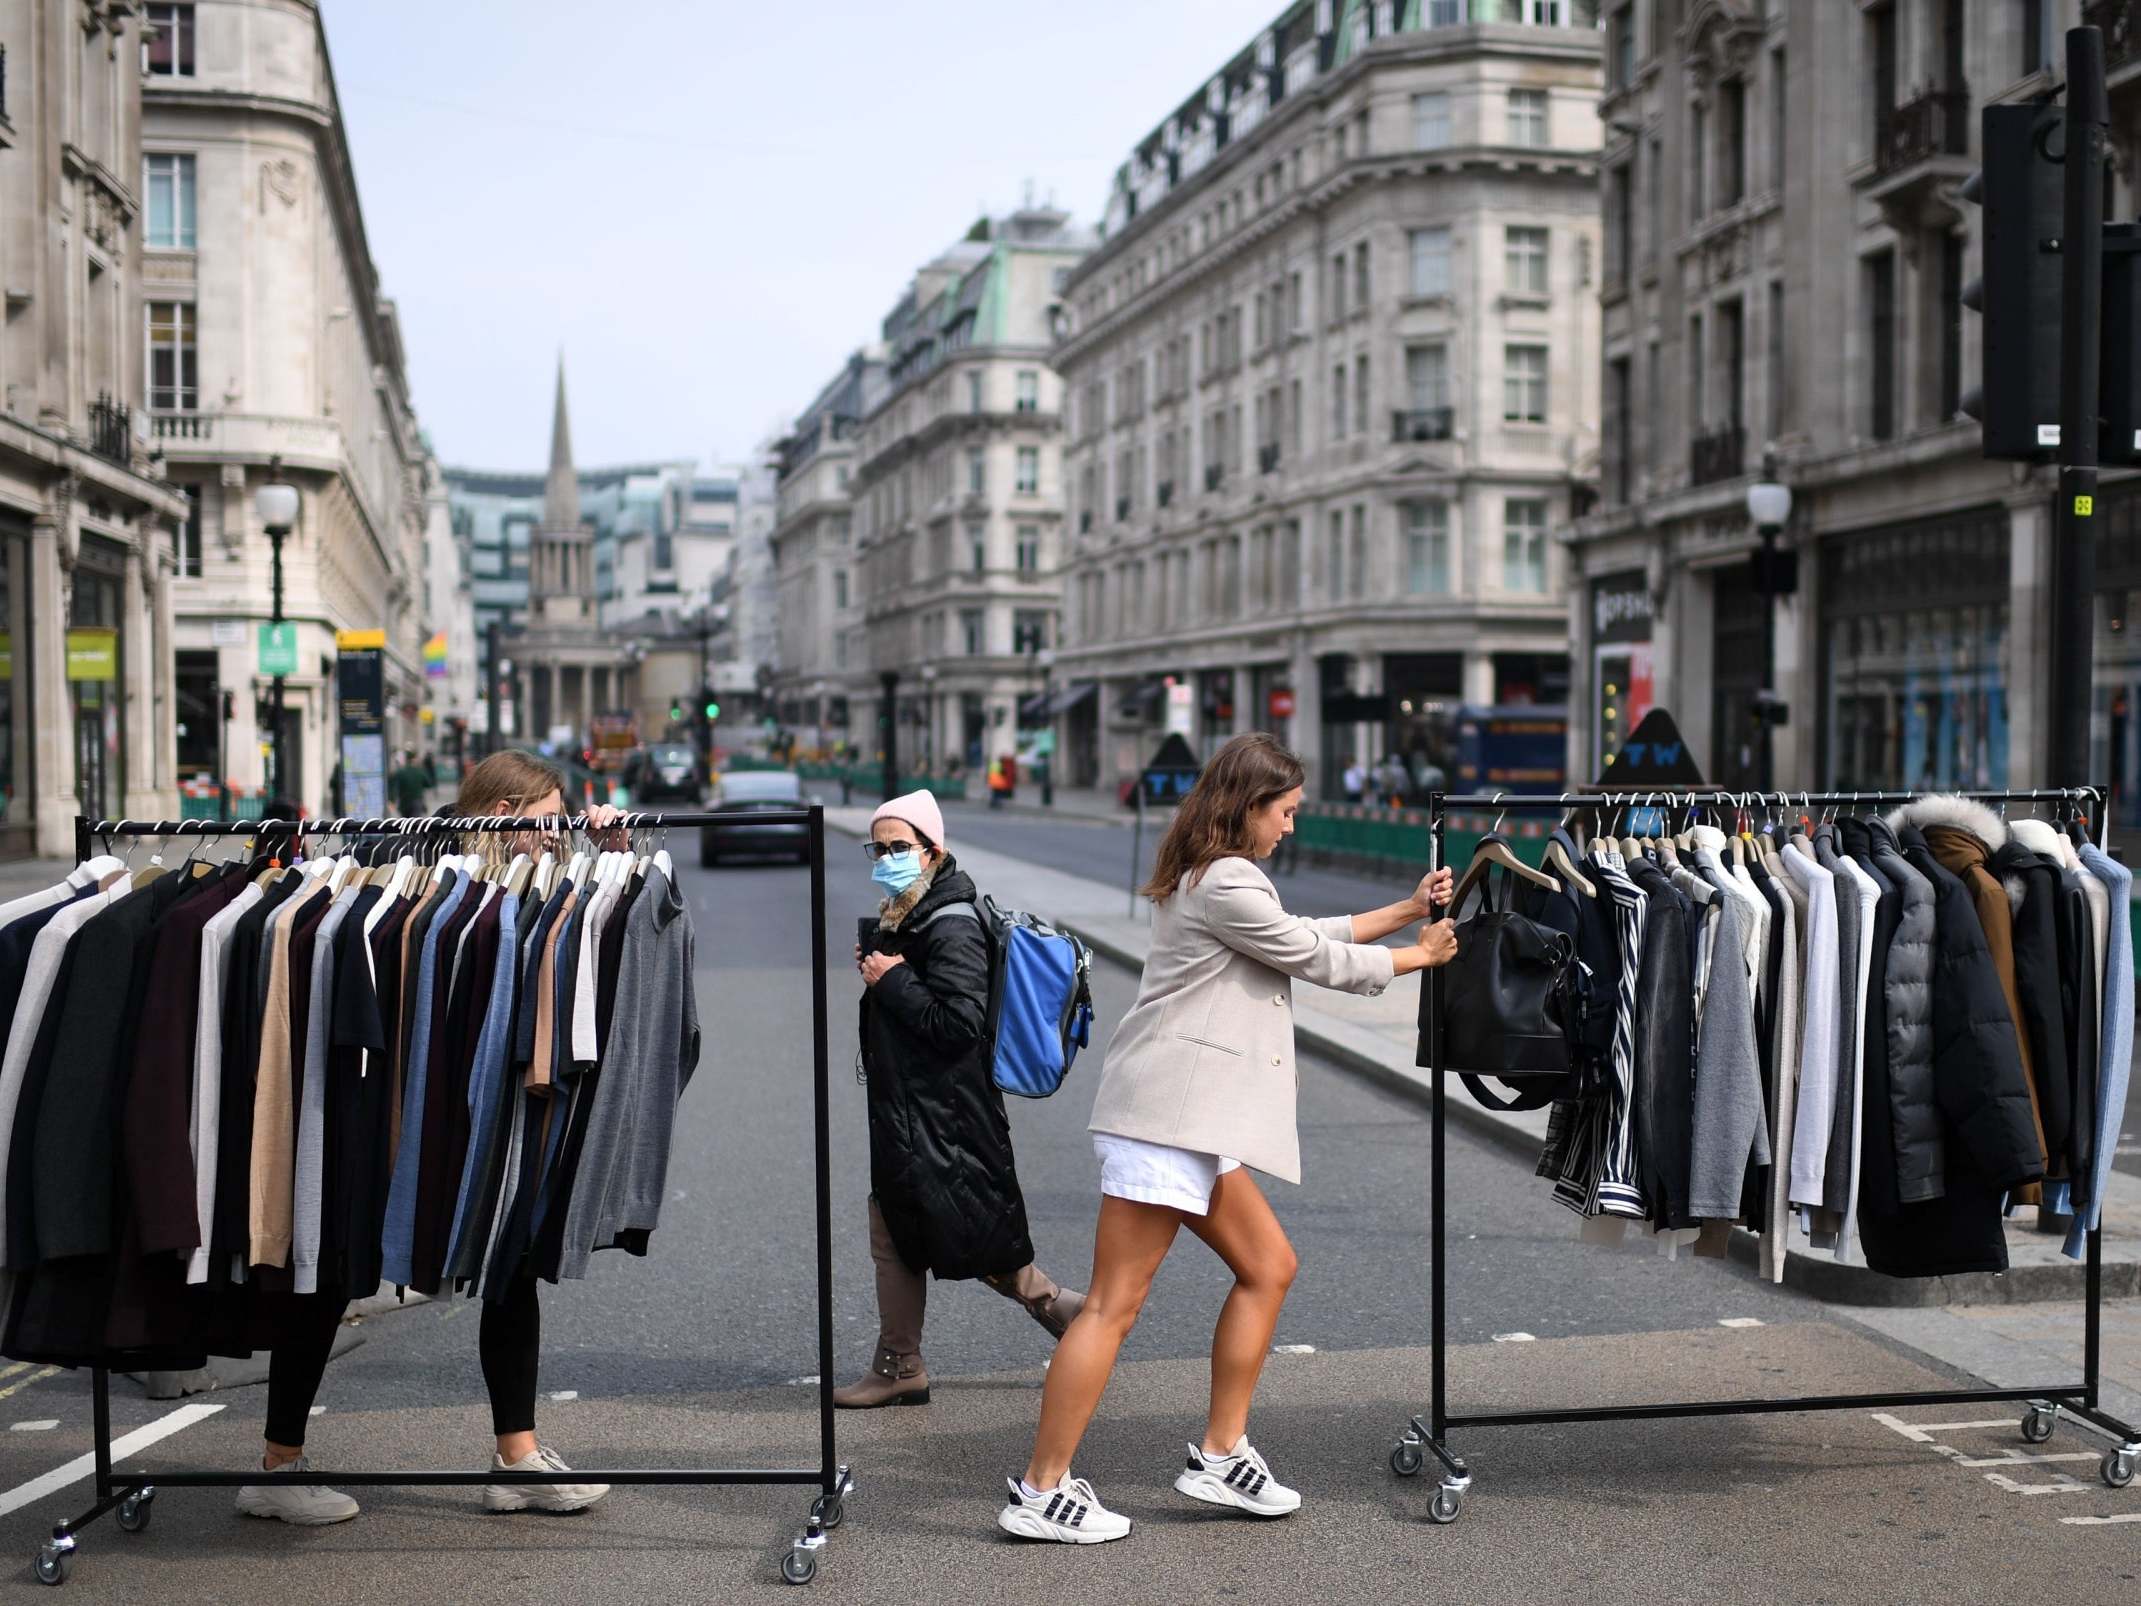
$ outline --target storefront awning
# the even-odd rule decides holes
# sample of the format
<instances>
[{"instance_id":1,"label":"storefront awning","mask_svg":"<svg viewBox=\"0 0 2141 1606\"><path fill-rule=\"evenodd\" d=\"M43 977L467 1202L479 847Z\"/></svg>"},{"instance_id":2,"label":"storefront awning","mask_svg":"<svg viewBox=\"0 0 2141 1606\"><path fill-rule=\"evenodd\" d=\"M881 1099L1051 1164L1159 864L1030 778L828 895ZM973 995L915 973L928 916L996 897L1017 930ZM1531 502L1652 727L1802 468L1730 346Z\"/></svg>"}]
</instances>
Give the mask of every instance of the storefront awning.
<instances>
[{"instance_id":1,"label":"storefront awning","mask_svg":"<svg viewBox=\"0 0 2141 1606\"><path fill-rule=\"evenodd\" d=\"M1164 678L1155 676L1142 681L1122 694L1117 711L1119 716L1129 718L1145 717L1165 694L1166 684Z\"/></svg>"},{"instance_id":2,"label":"storefront awning","mask_svg":"<svg viewBox=\"0 0 2141 1606\"><path fill-rule=\"evenodd\" d=\"M1037 724L1050 721L1082 703L1097 692L1097 681L1080 681L1021 699L1018 714L1021 724Z\"/></svg>"},{"instance_id":3,"label":"storefront awning","mask_svg":"<svg viewBox=\"0 0 2141 1606\"><path fill-rule=\"evenodd\" d=\"M1098 689L1098 683L1094 681L1080 681L1055 691L1050 710L1051 717L1059 717L1095 696Z\"/></svg>"}]
</instances>

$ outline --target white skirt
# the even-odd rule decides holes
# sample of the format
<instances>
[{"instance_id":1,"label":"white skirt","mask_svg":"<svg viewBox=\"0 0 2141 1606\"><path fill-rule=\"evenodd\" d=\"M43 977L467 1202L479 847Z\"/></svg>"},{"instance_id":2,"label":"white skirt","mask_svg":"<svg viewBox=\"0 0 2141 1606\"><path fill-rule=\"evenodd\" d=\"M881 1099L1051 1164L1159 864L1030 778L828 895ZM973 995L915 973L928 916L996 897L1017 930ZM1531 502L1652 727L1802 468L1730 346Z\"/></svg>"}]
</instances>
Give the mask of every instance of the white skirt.
<instances>
[{"instance_id":1,"label":"white skirt","mask_svg":"<svg viewBox=\"0 0 2141 1606\"><path fill-rule=\"evenodd\" d=\"M1133 1201L1170 1207L1195 1215L1207 1215L1218 1176L1239 1168L1237 1160L1098 1131L1092 1134L1093 1148L1102 1165L1102 1193Z\"/></svg>"}]
</instances>

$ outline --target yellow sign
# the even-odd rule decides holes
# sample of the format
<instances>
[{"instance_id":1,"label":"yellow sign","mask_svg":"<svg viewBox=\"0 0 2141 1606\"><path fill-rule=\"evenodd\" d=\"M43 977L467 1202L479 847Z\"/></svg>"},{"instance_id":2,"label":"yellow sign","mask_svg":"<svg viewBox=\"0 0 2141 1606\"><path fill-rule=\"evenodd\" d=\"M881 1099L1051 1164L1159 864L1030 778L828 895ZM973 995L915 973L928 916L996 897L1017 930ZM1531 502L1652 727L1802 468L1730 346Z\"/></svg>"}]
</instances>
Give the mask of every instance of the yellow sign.
<instances>
[{"instance_id":1,"label":"yellow sign","mask_svg":"<svg viewBox=\"0 0 2141 1606\"><path fill-rule=\"evenodd\" d=\"M12 679L14 671L11 633L0 631L0 679Z\"/></svg>"},{"instance_id":2,"label":"yellow sign","mask_svg":"<svg viewBox=\"0 0 2141 1606\"><path fill-rule=\"evenodd\" d=\"M69 681L105 682L117 679L117 630L107 627L78 627L65 632L65 678Z\"/></svg>"},{"instance_id":3,"label":"yellow sign","mask_svg":"<svg viewBox=\"0 0 2141 1606\"><path fill-rule=\"evenodd\" d=\"M2093 496L2087 495L2077 495L2074 500L2074 512L2077 517L2093 517Z\"/></svg>"},{"instance_id":4,"label":"yellow sign","mask_svg":"<svg viewBox=\"0 0 2141 1606\"><path fill-rule=\"evenodd\" d=\"M419 722L424 725L431 725L435 723L435 711L427 706L420 709L418 715Z\"/></svg>"},{"instance_id":5,"label":"yellow sign","mask_svg":"<svg viewBox=\"0 0 2141 1606\"><path fill-rule=\"evenodd\" d=\"M386 637L383 629L363 630L338 630L336 634L336 645L339 652L371 648L383 649L386 644Z\"/></svg>"}]
</instances>

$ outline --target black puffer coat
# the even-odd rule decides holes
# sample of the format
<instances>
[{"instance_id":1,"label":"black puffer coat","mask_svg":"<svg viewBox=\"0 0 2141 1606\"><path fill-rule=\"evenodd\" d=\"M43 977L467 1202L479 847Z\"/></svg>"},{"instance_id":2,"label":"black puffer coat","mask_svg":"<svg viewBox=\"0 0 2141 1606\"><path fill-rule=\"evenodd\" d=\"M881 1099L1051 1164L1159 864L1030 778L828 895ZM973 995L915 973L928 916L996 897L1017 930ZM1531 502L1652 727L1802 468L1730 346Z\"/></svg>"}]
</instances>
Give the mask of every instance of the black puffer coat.
<instances>
[{"instance_id":1,"label":"black puffer coat","mask_svg":"<svg viewBox=\"0 0 2141 1606\"><path fill-rule=\"evenodd\" d=\"M2012 1016L1970 890L1937 859L1916 827L1898 828L1904 861L1931 885L1935 897L1931 1027L1934 1088L1943 1119L1946 1198L1902 1207L1893 1215L1862 1215L1861 1233L1870 1266L1889 1275L1923 1277L2008 1269L2000 1207L2007 1191L2043 1175L2043 1166Z\"/></svg>"},{"instance_id":2,"label":"black puffer coat","mask_svg":"<svg viewBox=\"0 0 2141 1606\"><path fill-rule=\"evenodd\" d=\"M975 886L947 854L927 889L894 929L880 932L879 947L904 959L864 992L860 1009L861 1043L870 1117L872 1190L903 1261L943 1279L966 1279L1016 1271L1034 1260L1002 1096L993 1084L986 1036L989 984L987 939L979 922L957 913L931 918L951 904L976 902Z\"/></svg>"}]
</instances>

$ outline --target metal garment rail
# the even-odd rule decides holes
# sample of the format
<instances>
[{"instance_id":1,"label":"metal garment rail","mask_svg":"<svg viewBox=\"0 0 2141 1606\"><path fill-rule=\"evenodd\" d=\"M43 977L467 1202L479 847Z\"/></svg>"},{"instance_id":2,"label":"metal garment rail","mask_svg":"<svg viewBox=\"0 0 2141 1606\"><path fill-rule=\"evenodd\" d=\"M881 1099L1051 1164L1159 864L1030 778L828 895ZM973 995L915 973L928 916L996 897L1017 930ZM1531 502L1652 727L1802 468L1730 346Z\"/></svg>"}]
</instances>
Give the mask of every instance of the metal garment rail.
<instances>
[{"instance_id":1,"label":"metal garment rail","mask_svg":"<svg viewBox=\"0 0 2141 1606\"><path fill-rule=\"evenodd\" d=\"M1430 1509L1436 1523L1454 1522L1472 1480L1467 1465L1447 1442L1454 1429L1836 1410L1858 1410L2013 1401L2030 1403L2021 1420L2021 1435L2032 1444L2048 1440L2062 1415L2113 1443L2100 1468L2107 1485L2124 1488L2141 1468L2141 1432L2105 1411L2100 1404L2102 1269L2100 1226L2087 1233L2083 1376L2079 1382L2038 1387L1967 1389L1671 1402L1581 1408L1455 1413L1449 1409L1446 1373L1447 1353L1445 1099L1443 971L1425 972L1436 1037L1429 1050L1432 1091L1432 1292L1431 1403L1426 1419L1415 1415L1391 1452L1391 1469L1405 1477L1420 1473L1430 1451L1444 1470ZM1430 865L1442 865L1446 814L1453 809L1546 815L1573 809L1661 808L1708 811L1720 817L1759 806L1841 810L1899 806L1916 800L1923 793L1738 793L1714 790L1663 790L1543 795L1429 793ZM1963 795L1989 805L2101 805L2101 788L1967 793Z\"/></svg>"},{"instance_id":2,"label":"metal garment rail","mask_svg":"<svg viewBox=\"0 0 2141 1606\"><path fill-rule=\"evenodd\" d=\"M621 814L615 828L634 830L736 826L799 826L807 828L810 850L814 1080L813 1134L817 1295L819 1462L815 1468L729 1468L574 1470L577 1481L633 1485L816 1485L806 1528L782 1557L782 1574L789 1583L807 1584L814 1578L828 1532L842 1522L851 1469L837 1461L833 1390L832 1271L829 1130L829 1069L825 833L822 804L790 809L754 809L744 815L705 812ZM295 839L366 836L430 846L467 833L576 834L586 829L584 815L518 819L488 816L309 821L76 821L76 859L83 863L99 840L279 835ZM258 1472L114 1470L108 1370L92 1368L96 1504L70 1521L59 1522L34 1562L37 1578L50 1585L64 1582L79 1530L116 1508L120 1528L133 1533L146 1528L157 1487L236 1487L260 1482ZM391 1470L278 1473L281 1482L351 1486L458 1486L556 1482L553 1472Z\"/></svg>"}]
</instances>

